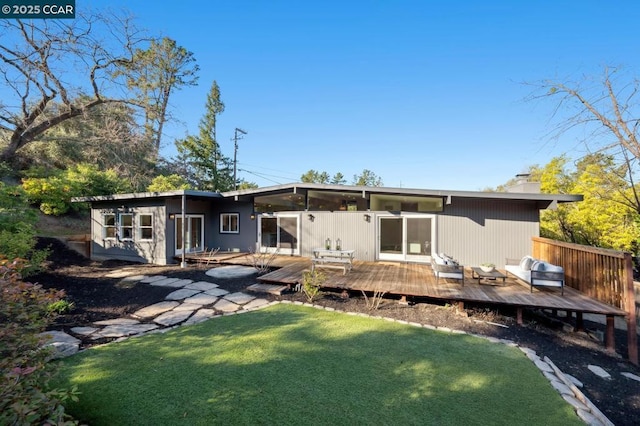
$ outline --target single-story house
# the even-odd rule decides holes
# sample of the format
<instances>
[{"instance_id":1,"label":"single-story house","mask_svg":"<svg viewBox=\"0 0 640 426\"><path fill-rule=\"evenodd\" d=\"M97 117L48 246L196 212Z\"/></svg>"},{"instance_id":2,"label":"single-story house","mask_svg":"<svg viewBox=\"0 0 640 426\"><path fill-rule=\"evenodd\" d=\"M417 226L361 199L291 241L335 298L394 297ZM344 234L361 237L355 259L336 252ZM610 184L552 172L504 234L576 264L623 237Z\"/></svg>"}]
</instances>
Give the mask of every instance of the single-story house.
<instances>
[{"instance_id":1,"label":"single-story house","mask_svg":"<svg viewBox=\"0 0 640 426\"><path fill-rule=\"evenodd\" d=\"M314 249L329 245L334 248L339 239L341 248L356 250L355 259L370 261L430 262L432 253L447 253L465 266L489 262L503 268L506 258L519 258L531 252L531 237L539 235L540 210L554 208L560 203L582 201L581 195L545 194L539 193L539 185L529 182L521 182L506 192L458 191L295 183L221 193L190 190L122 194L75 198L75 202L89 202L91 206L91 255L94 260L117 259L159 264L180 263L182 254L218 247L223 251L253 252L277 252L282 255L311 257Z\"/></svg>"}]
</instances>

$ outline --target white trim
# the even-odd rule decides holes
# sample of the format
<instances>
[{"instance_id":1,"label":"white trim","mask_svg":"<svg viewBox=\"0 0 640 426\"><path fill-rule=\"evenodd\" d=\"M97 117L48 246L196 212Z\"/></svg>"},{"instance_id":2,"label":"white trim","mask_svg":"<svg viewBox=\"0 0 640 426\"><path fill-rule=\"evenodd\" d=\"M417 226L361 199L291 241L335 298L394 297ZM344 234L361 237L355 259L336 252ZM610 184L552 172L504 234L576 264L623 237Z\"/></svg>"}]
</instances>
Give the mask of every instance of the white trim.
<instances>
[{"instance_id":1,"label":"white trim","mask_svg":"<svg viewBox=\"0 0 640 426\"><path fill-rule=\"evenodd\" d=\"M437 215L433 214L415 213L383 214L376 215L376 256L377 260L399 261L409 261L425 263L429 263L434 249L434 245L436 241L436 219ZM419 244L429 243L429 247L426 255L422 254L413 254L409 252L409 238L407 234L407 219L431 219L431 241L425 242L420 242ZM392 218L402 220L402 233L399 253L384 253L381 249L381 225L383 220Z\"/></svg>"},{"instance_id":2,"label":"white trim","mask_svg":"<svg viewBox=\"0 0 640 426\"><path fill-rule=\"evenodd\" d=\"M154 217L153 213L136 213L136 234L139 241L154 241ZM142 225L141 216L151 216L151 225ZM142 235L142 229L151 229L151 238L144 238Z\"/></svg>"},{"instance_id":3,"label":"white trim","mask_svg":"<svg viewBox=\"0 0 640 426\"><path fill-rule=\"evenodd\" d=\"M224 212L219 214L219 232L222 234L240 234L240 214L235 212ZM235 216L236 220L235 222L236 226L236 230L224 230L223 227L228 224L230 229L233 222L227 223L222 219L224 215L231 217Z\"/></svg>"},{"instance_id":4,"label":"white trim","mask_svg":"<svg viewBox=\"0 0 640 426\"><path fill-rule=\"evenodd\" d=\"M205 223L203 214L185 214L185 247L189 246L186 251L188 253L203 251L204 249ZM200 245L196 245L196 247L191 247L191 241L189 241L192 225L192 219L200 219L201 224L200 231ZM182 226L178 227L178 223L182 220L182 215L176 215L176 218L174 222L174 228L175 232L174 237L174 244L175 255L181 255L183 251L181 247L177 247L178 241L178 236L182 231Z\"/></svg>"}]
</instances>

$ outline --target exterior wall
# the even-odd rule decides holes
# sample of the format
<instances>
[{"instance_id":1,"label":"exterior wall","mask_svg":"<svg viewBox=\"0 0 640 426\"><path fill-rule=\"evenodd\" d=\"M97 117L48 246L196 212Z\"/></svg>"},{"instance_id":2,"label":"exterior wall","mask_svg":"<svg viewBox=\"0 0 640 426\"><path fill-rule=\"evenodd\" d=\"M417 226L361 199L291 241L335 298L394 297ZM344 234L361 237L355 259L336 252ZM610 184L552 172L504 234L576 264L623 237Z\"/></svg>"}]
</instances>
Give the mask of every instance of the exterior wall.
<instances>
[{"instance_id":1,"label":"exterior wall","mask_svg":"<svg viewBox=\"0 0 640 426\"><path fill-rule=\"evenodd\" d=\"M255 251L257 238L257 220L250 217L253 212L253 203L241 202L237 202L229 200L215 201L209 235L212 238L208 239L211 247L219 247L223 251L237 251L246 252L250 250ZM220 233L220 213L239 213L239 233L235 234L231 233Z\"/></svg>"},{"instance_id":2,"label":"exterior wall","mask_svg":"<svg viewBox=\"0 0 640 426\"><path fill-rule=\"evenodd\" d=\"M115 259L135 262L163 264L167 263L165 236L163 230L166 224L166 217L165 208L161 201L139 201L136 206L129 209L128 213L134 213L134 236L133 241L121 241L103 237L103 213L123 212L122 203L115 202L107 203L101 203L93 207L91 213L91 234L92 238L91 249L91 259L98 260ZM153 214L153 240L139 240L137 233L137 218L138 214Z\"/></svg>"},{"instance_id":3,"label":"exterior wall","mask_svg":"<svg viewBox=\"0 0 640 426\"><path fill-rule=\"evenodd\" d=\"M436 244L434 251L438 253L443 252L449 254L466 266L472 266L487 262L493 263L499 268L503 268L506 258L518 258L531 253L532 243L531 237L539 236L539 210L534 202L503 202L492 200L471 199L463 201L454 199L453 204L446 206L445 211L438 215L436 226Z\"/></svg>"},{"instance_id":4,"label":"exterior wall","mask_svg":"<svg viewBox=\"0 0 640 426\"><path fill-rule=\"evenodd\" d=\"M444 252L452 256L466 266L472 266L487 262L495 263L498 268L504 268L505 258L519 258L531 252L531 238L539 235L539 210L534 202L511 202L471 199L469 200L454 200L453 204L445 206L444 212L435 214L435 233L432 251L437 253ZM310 212L301 212L301 256L311 257L313 248L323 248L328 236L334 248L337 237L341 239L342 248L356 250L356 259L370 261L377 261L377 216L389 212ZM370 221L365 221L365 214L370 216ZM313 220L309 220L309 215L313 215ZM402 214L411 217L412 213Z\"/></svg>"},{"instance_id":5,"label":"exterior wall","mask_svg":"<svg viewBox=\"0 0 640 426\"><path fill-rule=\"evenodd\" d=\"M375 260L375 219L371 212L356 211L350 212L312 212L301 212L301 231L300 240L301 256L308 257L314 256L311 251L315 248L324 248L326 239L330 237L332 248L334 248L336 239L341 238L342 249L351 249L356 250L355 259L371 261ZM372 217L369 222L364 220L365 213ZM309 220L309 214L313 215L313 220Z\"/></svg>"}]
</instances>

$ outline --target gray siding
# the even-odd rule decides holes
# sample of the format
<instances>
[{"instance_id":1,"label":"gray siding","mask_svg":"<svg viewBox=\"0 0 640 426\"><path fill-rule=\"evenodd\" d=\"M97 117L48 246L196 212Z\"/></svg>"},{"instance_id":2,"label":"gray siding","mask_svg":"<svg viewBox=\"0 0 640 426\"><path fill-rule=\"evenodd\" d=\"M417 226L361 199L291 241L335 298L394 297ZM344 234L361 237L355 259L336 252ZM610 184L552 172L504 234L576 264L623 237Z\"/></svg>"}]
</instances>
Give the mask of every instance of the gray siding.
<instances>
[{"instance_id":1,"label":"gray siding","mask_svg":"<svg viewBox=\"0 0 640 426\"><path fill-rule=\"evenodd\" d=\"M109 203L101 205L97 208L92 209L91 216L91 232L92 238L91 255L92 259L97 260L115 259L136 262L163 264L167 263L165 236L163 230L166 224L165 207L148 201L132 208L128 211L134 215L134 236L133 241L121 241L103 238L103 214L121 209L121 205L117 203ZM140 240L137 234L138 214L153 214L153 240Z\"/></svg>"},{"instance_id":2,"label":"gray siding","mask_svg":"<svg viewBox=\"0 0 640 426\"><path fill-rule=\"evenodd\" d=\"M343 249L351 249L356 250L355 259L371 261L375 260L375 219L373 213L361 211L357 212L304 212L301 216L301 256L311 257L313 248L324 248L326 239L330 237L332 248L335 248L335 241L340 237ZM364 221L364 213L371 215L371 222ZM314 221L309 220L308 214L314 215Z\"/></svg>"},{"instance_id":3,"label":"gray siding","mask_svg":"<svg viewBox=\"0 0 640 426\"><path fill-rule=\"evenodd\" d=\"M534 236L539 236L539 211L533 203L523 202L519 203L482 200L476 200L458 201L446 207L445 211L438 216L436 227L437 242L435 252L444 252L458 259L462 264L470 266L477 265L484 262L490 262L496 264L498 268L504 268L505 258L518 258L531 253L532 243L530 239Z\"/></svg>"}]
</instances>

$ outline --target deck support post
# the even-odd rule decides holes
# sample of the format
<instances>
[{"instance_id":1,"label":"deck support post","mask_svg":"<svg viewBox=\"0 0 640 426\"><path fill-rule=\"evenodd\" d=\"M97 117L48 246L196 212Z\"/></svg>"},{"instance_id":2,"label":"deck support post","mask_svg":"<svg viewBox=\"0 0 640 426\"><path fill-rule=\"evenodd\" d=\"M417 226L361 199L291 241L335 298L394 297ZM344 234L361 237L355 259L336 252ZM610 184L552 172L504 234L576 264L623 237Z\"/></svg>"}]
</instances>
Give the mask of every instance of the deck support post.
<instances>
[{"instance_id":1,"label":"deck support post","mask_svg":"<svg viewBox=\"0 0 640 426\"><path fill-rule=\"evenodd\" d=\"M605 334L606 350L611 353L615 353L615 316L611 315L606 315L606 332Z\"/></svg>"},{"instance_id":2,"label":"deck support post","mask_svg":"<svg viewBox=\"0 0 640 426\"><path fill-rule=\"evenodd\" d=\"M521 307L517 307L516 312L516 317L518 326L519 325L523 325L523 308Z\"/></svg>"},{"instance_id":3,"label":"deck support post","mask_svg":"<svg viewBox=\"0 0 640 426\"><path fill-rule=\"evenodd\" d=\"M459 312L465 311L464 310L464 301L458 301L457 308Z\"/></svg>"},{"instance_id":4,"label":"deck support post","mask_svg":"<svg viewBox=\"0 0 640 426\"><path fill-rule=\"evenodd\" d=\"M408 305L407 297L406 295L402 295L399 301L399 304L404 305Z\"/></svg>"},{"instance_id":5,"label":"deck support post","mask_svg":"<svg viewBox=\"0 0 640 426\"><path fill-rule=\"evenodd\" d=\"M579 311L576 311L576 324L575 331L584 331L584 324L583 317L583 313Z\"/></svg>"}]
</instances>

